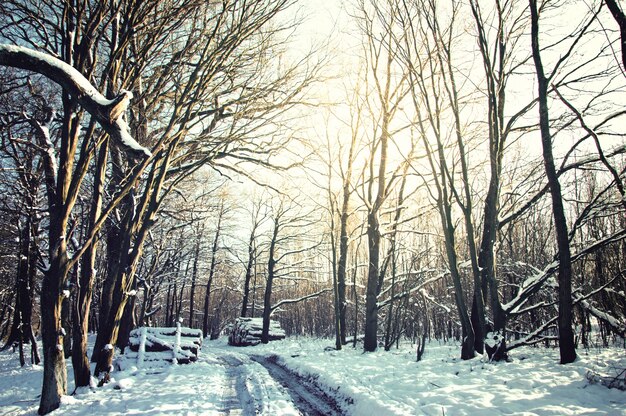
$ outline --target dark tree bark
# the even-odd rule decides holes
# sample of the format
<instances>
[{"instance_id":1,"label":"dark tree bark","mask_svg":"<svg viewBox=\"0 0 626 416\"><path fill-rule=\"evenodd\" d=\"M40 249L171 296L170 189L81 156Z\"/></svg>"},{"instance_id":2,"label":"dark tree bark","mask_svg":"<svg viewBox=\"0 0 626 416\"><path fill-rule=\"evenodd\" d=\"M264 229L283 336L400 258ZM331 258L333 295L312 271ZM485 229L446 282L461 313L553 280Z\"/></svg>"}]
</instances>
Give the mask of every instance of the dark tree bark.
<instances>
[{"instance_id":1,"label":"dark tree bark","mask_svg":"<svg viewBox=\"0 0 626 416\"><path fill-rule=\"evenodd\" d=\"M341 333L340 312L338 288L337 273L337 254L335 226L335 204L334 200L331 200L330 231L331 259L332 278L333 286L334 315L335 343L335 350L342 350ZM333 198L332 193L330 190L330 183L329 185L328 192L330 198ZM329 174L329 180L331 177Z\"/></svg>"},{"instance_id":2,"label":"dark tree bark","mask_svg":"<svg viewBox=\"0 0 626 416\"><path fill-rule=\"evenodd\" d=\"M72 361L76 388L90 385L91 374L89 362L87 355L87 337L89 326L90 312L94 286L97 246L97 241L93 242L83 256L77 291L77 301L74 308ZM94 183L88 227L92 229L101 213L102 200L108 155L108 139L99 147L94 178Z\"/></svg>"},{"instance_id":3,"label":"dark tree bark","mask_svg":"<svg viewBox=\"0 0 626 416\"><path fill-rule=\"evenodd\" d=\"M248 256L245 275L241 310L240 315L242 317L246 317L248 312L248 305L250 302L250 285L253 275L255 276L254 287L256 287L256 273L255 269L256 261L256 247L255 243L257 230L263 219L259 218L261 206L261 202L258 205L254 203L252 214L252 227L248 242L247 252ZM254 304L253 302L251 316L254 317Z\"/></svg>"},{"instance_id":4,"label":"dark tree bark","mask_svg":"<svg viewBox=\"0 0 626 416\"><path fill-rule=\"evenodd\" d=\"M265 287L263 317L263 324L261 342L265 344L269 343L269 335L270 317L272 310L271 300L273 285L275 275L276 257L276 245L280 228L281 215L279 214L274 219L274 225L272 233L272 237L270 243L268 256L267 275L267 279Z\"/></svg>"},{"instance_id":5,"label":"dark tree bark","mask_svg":"<svg viewBox=\"0 0 626 416\"><path fill-rule=\"evenodd\" d=\"M373 211L368 214L367 219L368 257L368 269L365 308L364 350L368 352L375 351L378 344L377 340L378 328L378 314L377 301L378 297L379 269L380 243L380 235L378 215L378 211Z\"/></svg>"},{"instance_id":6,"label":"dark tree bark","mask_svg":"<svg viewBox=\"0 0 626 416\"><path fill-rule=\"evenodd\" d=\"M549 80L545 74L541 56L541 51L539 43L539 17L536 0L530 0L531 20L531 39L533 56L538 83L538 89L540 128L543 153L544 165L550 189L557 242L559 263L558 272L558 321L560 361L562 365L576 361L576 354L572 324L572 272L570 246L565 213L562 199L561 188L555 166L552 148L552 138L550 130L550 123L548 105L548 94Z\"/></svg>"},{"instance_id":7,"label":"dark tree bark","mask_svg":"<svg viewBox=\"0 0 626 416\"><path fill-rule=\"evenodd\" d=\"M250 284L252 278L255 254L254 244L255 234L254 236L255 230L253 229L250 235L248 247L248 260L246 265L246 269L244 281L242 304L240 315L242 317L247 317L247 312L249 300Z\"/></svg>"},{"instance_id":8,"label":"dark tree bark","mask_svg":"<svg viewBox=\"0 0 626 416\"><path fill-rule=\"evenodd\" d=\"M194 249L194 254L192 270L192 275L190 291L189 300L189 319L188 324L190 328L193 328L194 322L195 295L196 284L197 280L198 270L198 265L200 253L201 241L203 234L203 229L201 226L201 229L197 236L196 243Z\"/></svg>"},{"instance_id":9,"label":"dark tree bark","mask_svg":"<svg viewBox=\"0 0 626 416\"><path fill-rule=\"evenodd\" d=\"M483 19L479 4L474 1L470 3L478 34L478 42L483 60L483 65L487 82L487 91L489 139L489 166L490 174L488 188L483 210L483 227L478 256L478 265L480 272L480 279L481 291L474 293L473 316L477 302L477 296L483 296L484 302L490 301L494 330L501 333L502 344L495 357L489 357L494 360L501 360L506 358L506 340L505 336L506 324L506 315L502 308L499 297L495 266L495 245L498 228L499 198L502 164L507 127L504 121L504 110L506 95L506 83L509 75L504 68L509 38L505 38L505 16L506 12L499 0L496 0L496 22L498 26L497 37L494 44L490 47L485 28L486 24ZM482 323L484 329L485 325L484 319ZM516 119L519 114L511 118ZM480 336L484 337L482 330Z\"/></svg>"},{"instance_id":10,"label":"dark tree bark","mask_svg":"<svg viewBox=\"0 0 626 416\"><path fill-rule=\"evenodd\" d=\"M347 266L348 256L348 244L349 240L348 233L348 214L351 191L350 187L352 179L353 163L356 141L356 135L353 135L348 152L348 162L346 170L343 174L343 178L342 201L340 211L339 253L337 269L337 289L339 312L339 318L340 336L341 344L346 345L346 312L347 308L346 293Z\"/></svg>"},{"instance_id":11,"label":"dark tree bark","mask_svg":"<svg viewBox=\"0 0 626 416\"><path fill-rule=\"evenodd\" d=\"M210 321L209 317L211 288L217 263L217 255L219 248L219 242L224 212L224 206L222 202L218 215L218 220L214 238L211 251L211 260L208 280L206 286L203 311L204 309L203 324L203 335L205 338L210 335Z\"/></svg>"},{"instance_id":12,"label":"dark tree bark","mask_svg":"<svg viewBox=\"0 0 626 416\"><path fill-rule=\"evenodd\" d=\"M14 342L18 342L20 346L20 364L25 366L23 343L29 343L31 352L31 363L40 364L40 358L37 343L32 326L32 312L36 273L37 249L36 242L32 239L38 229L33 213L29 213L26 218L24 224L19 225L19 258L15 289L15 304L11 329L3 349L10 347ZM27 193L27 205L32 207L34 202L31 197L34 193Z\"/></svg>"}]
</instances>

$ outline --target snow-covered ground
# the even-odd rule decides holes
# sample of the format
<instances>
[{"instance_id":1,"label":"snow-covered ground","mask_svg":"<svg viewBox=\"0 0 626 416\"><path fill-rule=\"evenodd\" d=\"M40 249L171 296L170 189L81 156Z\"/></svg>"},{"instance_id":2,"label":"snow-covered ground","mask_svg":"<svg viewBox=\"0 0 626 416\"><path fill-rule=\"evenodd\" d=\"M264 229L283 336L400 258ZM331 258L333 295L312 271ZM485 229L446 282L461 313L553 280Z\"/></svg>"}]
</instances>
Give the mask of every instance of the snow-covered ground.
<instances>
[{"instance_id":1,"label":"snow-covered ground","mask_svg":"<svg viewBox=\"0 0 626 416\"><path fill-rule=\"evenodd\" d=\"M348 347L341 351L324 349L333 343L328 340L292 338L260 346L241 348L229 347L223 339L205 343L198 363L161 369L138 369L132 366L114 374L114 381L104 388L83 391L73 396L64 398L62 406L55 415L151 414L197 415L238 414L294 415L299 413L285 388L275 381L263 366L247 357L278 355L278 362L305 378L312 380L344 406L342 413L358 415L626 415L626 392L589 383L584 377L589 369L609 376L626 367L625 349L578 351L580 358L576 363L562 366L558 364L558 350L537 348L514 350L511 363L485 364L481 358L465 361L458 360L459 348L453 345L428 344L422 362L415 362L415 354L411 345L387 352L382 351L366 354ZM16 354L7 351L0 353L0 415L36 414L41 385L42 370L40 366L20 368Z\"/></svg>"},{"instance_id":2,"label":"snow-covered ground","mask_svg":"<svg viewBox=\"0 0 626 416\"><path fill-rule=\"evenodd\" d=\"M459 346L428 344L422 362L415 362L415 353L411 346L388 352L381 351L365 354L359 349L347 348L341 351L323 350L332 342L319 340L301 339L283 341L254 348L265 353L278 353L284 365L302 375L318 376L319 383L353 399L352 413L356 415L598 415L626 415L626 392L591 384L584 378L589 369L607 375L617 375L617 371L626 368L626 354L624 349L578 351L580 357L577 362L567 365L558 365L558 349L524 348L512 352L513 361L509 363L484 363L481 357L466 361L459 360Z\"/></svg>"},{"instance_id":3,"label":"snow-covered ground","mask_svg":"<svg viewBox=\"0 0 626 416\"><path fill-rule=\"evenodd\" d=\"M112 382L101 388L85 389L72 396L64 396L61 408L50 414L57 415L213 415L231 414L252 415L299 415L286 390L273 380L266 370L247 356L233 349L212 351L211 347L204 347L197 362L189 365L170 365L160 368L140 368L130 366L124 370L112 373ZM36 415L41 387L43 366L26 366L20 369L17 353L5 352L0 353L0 415ZM68 373L70 392L74 389L70 360L68 360Z\"/></svg>"}]
</instances>

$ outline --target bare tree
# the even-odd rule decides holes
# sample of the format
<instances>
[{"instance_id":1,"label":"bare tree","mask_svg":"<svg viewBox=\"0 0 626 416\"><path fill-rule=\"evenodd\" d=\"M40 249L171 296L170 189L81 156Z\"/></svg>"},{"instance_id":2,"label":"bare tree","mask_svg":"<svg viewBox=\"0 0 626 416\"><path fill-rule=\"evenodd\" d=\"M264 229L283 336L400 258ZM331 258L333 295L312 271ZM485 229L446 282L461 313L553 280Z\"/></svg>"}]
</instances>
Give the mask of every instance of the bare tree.
<instances>
[{"instance_id":1,"label":"bare tree","mask_svg":"<svg viewBox=\"0 0 626 416\"><path fill-rule=\"evenodd\" d=\"M378 322L378 296L382 287L380 262L381 248L381 236L380 211L399 177L396 172L389 173L388 153L395 130L393 121L400 109L402 103L408 92L407 74L400 69L398 74L398 52L392 24L394 9L390 1L381 5L363 1L358 4L358 23L365 38L364 48L365 62L368 68L365 89L373 89L367 92L366 105L374 122L370 139L370 156L367 167L367 175L364 179L362 197L367 209L367 232L369 263L365 310L365 327L364 350L370 352L377 348ZM399 165L395 170L402 170Z\"/></svg>"},{"instance_id":2,"label":"bare tree","mask_svg":"<svg viewBox=\"0 0 626 416\"><path fill-rule=\"evenodd\" d=\"M250 213L251 215L251 225L247 248L247 257L244 278L243 293L240 316L247 317L250 300L250 286L253 276L256 273L255 266L257 256L256 243L260 227L266 218L265 213L262 214L262 209L264 204L263 200L253 200Z\"/></svg>"},{"instance_id":3,"label":"bare tree","mask_svg":"<svg viewBox=\"0 0 626 416\"><path fill-rule=\"evenodd\" d=\"M294 299L283 299L275 303L271 303L277 282L293 279L296 283L300 280L307 280L302 275L306 273L307 257L313 248L318 247L320 243L307 235L307 229L316 221L294 201L288 200L285 196L280 196L268 215L272 223L269 240L267 244L267 273L264 296L263 311L263 324L261 342L268 343L270 339L270 318L273 312L285 305L300 302L320 295L330 290L325 289Z\"/></svg>"}]
</instances>

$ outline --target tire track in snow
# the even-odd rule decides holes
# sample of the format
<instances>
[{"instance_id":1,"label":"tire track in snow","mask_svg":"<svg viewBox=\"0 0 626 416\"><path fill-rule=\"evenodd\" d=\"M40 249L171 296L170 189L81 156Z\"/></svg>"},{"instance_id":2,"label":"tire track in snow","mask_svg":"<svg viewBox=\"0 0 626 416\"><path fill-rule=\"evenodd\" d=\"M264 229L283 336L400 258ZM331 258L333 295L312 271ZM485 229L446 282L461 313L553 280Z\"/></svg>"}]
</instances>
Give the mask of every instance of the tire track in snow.
<instances>
[{"instance_id":1,"label":"tire track in snow","mask_svg":"<svg viewBox=\"0 0 626 416\"><path fill-rule=\"evenodd\" d=\"M279 364L278 364L276 355L267 357L256 355L250 355L251 359L266 368L271 377L275 379L281 385L286 388L294 403L302 414L306 416L339 416L343 414L337 398L331 396L319 388L315 382L302 377L296 374Z\"/></svg>"},{"instance_id":2,"label":"tire track in snow","mask_svg":"<svg viewBox=\"0 0 626 416\"><path fill-rule=\"evenodd\" d=\"M246 379L248 378L247 367L242 360L233 355L223 355L218 358L225 364L225 373L227 378L221 400L222 411L226 414L236 416L242 415L242 416L258 414L259 410L258 407L248 391L246 383Z\"/></svg>"}]
</instances>

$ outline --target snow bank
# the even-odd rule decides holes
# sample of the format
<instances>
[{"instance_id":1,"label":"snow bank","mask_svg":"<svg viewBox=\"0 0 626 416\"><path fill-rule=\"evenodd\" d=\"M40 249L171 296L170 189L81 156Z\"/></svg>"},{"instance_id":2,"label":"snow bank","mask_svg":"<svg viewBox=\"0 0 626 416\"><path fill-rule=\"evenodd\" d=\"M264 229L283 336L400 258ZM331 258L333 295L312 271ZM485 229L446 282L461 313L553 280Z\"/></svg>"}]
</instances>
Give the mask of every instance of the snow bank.
<instances>
[{"instance_id":1,"label":"snow bank","mask_svg":"<svg viewBox=\"0 0 626 416\"><path fill-rule=\"evenodd\" d=\"M380 351L364 354L361 348L355 350L349 346L340 352L329 348L335 341L302 338L298 340L289 339L244 350L252 354L277 354L282 364L304 377L320 374L317 380L330 394L335 391L354 400L351 410L353 415L496 415L509 414L540 415L626 415L626 393L589 382L586 377L589 370L626 368L626 356L623 349L579 351L580 359L573 364L559 365L558 349L524 347L512 352L512 363L487 363L480 357L466 361L458 359L460 347L456 345L441 345L435 342L428 344L422 362L415 362L415 346L407 345L389 352Z\"/></svg>"}]
</instances>

